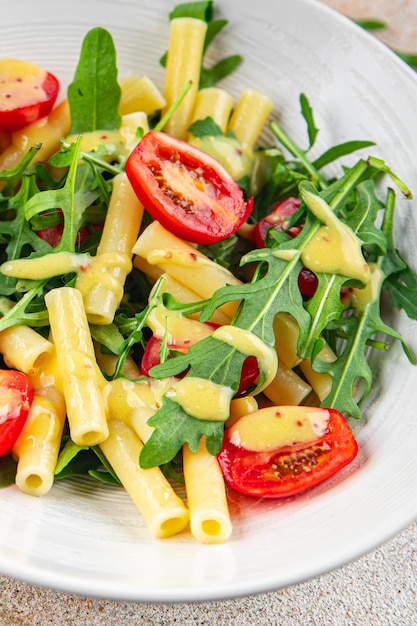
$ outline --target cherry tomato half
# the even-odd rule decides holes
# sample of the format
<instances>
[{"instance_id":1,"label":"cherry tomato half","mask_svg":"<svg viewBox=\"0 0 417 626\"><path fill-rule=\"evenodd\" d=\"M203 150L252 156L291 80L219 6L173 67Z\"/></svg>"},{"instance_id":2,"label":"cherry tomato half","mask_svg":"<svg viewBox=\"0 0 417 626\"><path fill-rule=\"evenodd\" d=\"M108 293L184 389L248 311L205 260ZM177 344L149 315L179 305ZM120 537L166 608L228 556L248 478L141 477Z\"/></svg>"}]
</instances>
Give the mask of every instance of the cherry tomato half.
<instances>
[{"instance_id":1,"label":"cherry tomato half","mask_svg":"<svg viewBox=\"0 0 417 626\"><path fill-rule=\"evenodd\" d=\"M33 398L33 389L29 378L24 374L15 370L0 370L0 457L5 456L10 451L22 429L28 414Z\"/></svg>"},{"instance_id":2,"label":"cherry tomato half","mask_svg":"<svg viewBox=\"0 0 417 626\"><path fill-rule=\"evenodd\" d=\"M327 409L330 413L326 431L323 436L307 443L298 443L268 451L252 451L234 444L231 440L230 428L226 429L222 448L217 457L227 484L234 489L249 496L276 498L291 496L308 490L327 479L352 461L357 454L358 446L348 424L343 415L333 409Z\"/></svg>"},{"instance_id":3,"label":"cherry tomato half","mask_svg":"<svg viewBox=\"0 0 417 626\"><path fill-rule=\"evenodd\" d=\"M63 221L61 221L56 224L36 231L36 233L40 238L48 243L53 247L57 247L61 240L64 226ZM92 233L92 229L99 232L103 229L104 223L91 223L80 228L77 234L75 244L77 249ZM57 214L58 218L62 218L62 210L57 208ZM45 213L41 213L41 215L45 215Z\"/></svg>"},{"instance_id":4,"label":"cherry tomato half","mask_svg":"<svg viewBox=\"0 0 417 626\"><path fill-rule=\"evenodd\" d=\"M132 152L126 162L125 170L135 192L141 202L153 218L178 237L197 244L211 244L222 240L235 233L248 217L252 209L253 200L245 202L242 190L226 170L211 156L185 142L158 131L148 131Z\"/></svg>"},{"instance_id":5,"label":"cherry tomato half","mask_svg":"<svg viewBox=\"0 0 417 626\"><path fill-rule=\"evenodd\" d=\"M281 201L274 207L270 213L257 222L253 230L252 237L257 248L262 248L266 247L266 241L268 236L268 232L270 229L279 230L285 230L285 219L292 216L300 207L300 199L292 196ZM301 227L293 227L288 230L289 234L294 237L300 232Z\"/></svg>"},{"instance_id":6,"label":"cherry tomato half","mask_svg":"<svg viewBox=\"0 0 417 626\"><path fill-rule=\"evenodd\" d=\"M15 131L49 114L57 98L60 86L57 78L52 74L35 65L25 61L14 59L1 59L0 64L0 128Z\"/></svg>"}]
</instances>

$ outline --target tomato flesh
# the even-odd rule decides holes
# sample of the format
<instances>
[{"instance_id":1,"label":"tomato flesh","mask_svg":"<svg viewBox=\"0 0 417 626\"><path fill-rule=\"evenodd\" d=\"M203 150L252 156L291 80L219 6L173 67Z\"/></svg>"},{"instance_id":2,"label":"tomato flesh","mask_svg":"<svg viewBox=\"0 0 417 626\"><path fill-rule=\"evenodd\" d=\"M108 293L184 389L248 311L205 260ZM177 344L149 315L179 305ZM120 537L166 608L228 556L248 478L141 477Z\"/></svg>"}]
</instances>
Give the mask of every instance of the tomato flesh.
<instances>
[{"instance_id":1,"label":"tomato flesh","mask_svg":"<svg viewBox=\"0 0 417 626\"><path fill-rule=\"evenodd\" d=\"M1 59L0 64L0 128L12 131L17 130L48 115L56 101L60 85L58 80L53 74L42 69L37 66L27 62L13 59Z\"/></svg>"},{"instance_id":2,"label":"tomato flesh","mask_svg":"<svg viewBox=\"0 0 417 626\"><path fill-rule=\"evenodd\" d=\"M329 478L352 461L358 452L358 445L344 416L334 409L327 409L331 413L325 435L308 443L297 443L270 451L251 451L236 445L230 441L230 429L226 429L222 448L217 457L226 482L232 488L246 495L259 497L274 498L288 497L308 490Z\"/></svg>"},{"instance_id":3,"label":"tomato flesh","mask_svg":"<svg viewBox=\"0 0 417 626\"><path fill-rule=\"evenodd\" d=\"M20 433L26 420L33 398L33 389L29 378L24 374L15 370L0 370L0 457L4 456L9 453Z\"/></svg>"},{"instance_id":4,"label":"tomato flesh","mask_svg":"<svg viewBox=\"0 0 417 626\"><path fill-rule=\"evenodd\" d=\"M178 237L197 244L209 244L218 242L234 234L248 217L252 209L253 201L245 201L242 190L226 170L211 156L185 142L158 131L148 131L130 155L126 162L125 170L135 192L141 202L153 218Z\"/></svg>"}]
</instances>

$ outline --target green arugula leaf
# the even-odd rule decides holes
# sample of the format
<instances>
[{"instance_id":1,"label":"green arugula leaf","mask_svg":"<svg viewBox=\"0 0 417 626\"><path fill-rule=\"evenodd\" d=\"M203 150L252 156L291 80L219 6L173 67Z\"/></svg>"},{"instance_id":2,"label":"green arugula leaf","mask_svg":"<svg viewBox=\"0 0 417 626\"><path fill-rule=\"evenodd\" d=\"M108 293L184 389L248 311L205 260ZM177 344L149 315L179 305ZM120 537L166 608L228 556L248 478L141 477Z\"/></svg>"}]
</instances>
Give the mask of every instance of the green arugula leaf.
<instances>
[{"instance_id":1,"label":"green arugula leaf","mask_svg":"<svg viewBox=\"0 0 417 626\"><path fill-rule=\"evenodd\" d=\"M34 216L44 211L53 210L59 207L63 213L64 225L61 241L55 249L56 252L64 250L74 253L77 235L82 223L84 211L99 197L98 189L90 189L91 171L87 166L79 166L81 135L65 156L65 162L70 158L70 165L64 186L59 189L41 191L32 196L24 205L25 217L28 222Z\"/></svg>"},{"instance_id":2,"label":"green arugula leaf","mask_svg":"<svg viewBox=\"0 0 417 626\"><path fill-rule=\"evenodd\" d=\"M207 117L203 120L198 120L191 125L188 130L194 137L219 136L224 136L222 129L217 125L211 117Z\"/></svg>"},{"instance_id":3,"label":"green arugula leaf","mask_svg":"<svg viewBox=\"0 0 417 626\"><path fill-rule=\"evenodd\" d=\"M313 161L313 165L318 171L336 160L368 147L375 145L375 142L364 140L354 140L345 142L332 147L326 151L319 157Z\"/></svg>"},{"instance_id":4,"label":"green arugula leaf","mask_svg":"<svg viewBox=\"0 0 417 626\"><path fill-rule=\"evenodd\" d=\"M223 422L196 419L185 412L180 405L164 396L162 406L155 415L148 420L148 424L155 427L154 431L141 451L139 459L141 467L149 468L169 462L174 458L185 442L189 445L191 451L196 452L202 435L206 437L207 450L214 455L219 452L222 444L224 426Z\"/></svg>"},{"instance_id":5,"label":"green arugula leaf","mask_svg":"<svg viewBox=\"0 0 417 626\"><path fill-rule=\"evenodd\" d=\"M118 130L121 119L119 108L121 90L117 80L117 74L116 53L112 37L108 31L98 26L88 32L83 41L80 57L73 81L68 88L68 99L71 115L71 134L83 133L98 130Z\"/></svg>"},{"instance_id":6,"label":"green arugula leaf","mask_svg":"<svg viewBox=\"0 0 417 626\"><path fill-rule=\"evenodd\" d=\"M15 483L15 479L17 466L17 463L10 455L0 457L0 489L11 485Z\"/></svg>"},{"instance_id":7,"label":"green arugula leaf","mask_svg":"<svg viewBox=\"0 0 417 626\"><path fill-rule=\"evenodd\" d=\"M316 138L319 132L314 120L314 115L313 110L305 94L301 93L300 98L301 112L307 124L307 128L309 140L309 145L308 150L314 146Z\"/></svg>"},{"instance_id":8,"label":"green arugula leaf","mask_svg":"<svg viewBox=\"0 0 417 626\"><path fill-rule=\"evenodd\" d=\"M49 244L38 237L25 217L25 207L34 192L34 179L25 175L22 179L20 188L14 196L8 199L7 208L5 215L6 219L0 221L0 228L2 235L8 242L5 249L6 257L8 261L14 260L20 258L26 254L28 250L38 254L44 254L50 252L51 248ZM7 296L14 294L16 290L16 279L4 275L0 273L0 295Z\"/></svg>"},{"instance_id":9,"label":"green arugula leaf","mask_svg":"<svg viewBox=\"0 0 417 626\"><path fill-rule=\"evenodd\" d=\"M213 0L202 0L202 1L179 3L169 14L169 20L182 17L190 17L208 22L212 20L213 16Z\"/></svg>"}]
</instances>

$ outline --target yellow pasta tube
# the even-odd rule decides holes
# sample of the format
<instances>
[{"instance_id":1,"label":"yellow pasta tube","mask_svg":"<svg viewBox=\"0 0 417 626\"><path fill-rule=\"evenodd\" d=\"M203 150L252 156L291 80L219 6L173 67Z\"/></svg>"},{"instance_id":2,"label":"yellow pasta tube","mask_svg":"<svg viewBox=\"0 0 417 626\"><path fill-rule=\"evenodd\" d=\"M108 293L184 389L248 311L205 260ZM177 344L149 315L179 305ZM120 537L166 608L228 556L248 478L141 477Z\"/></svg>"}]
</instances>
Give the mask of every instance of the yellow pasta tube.
<instances>
[{"instance_id":1,"label":"yellow pasta tube","mask_svg":"<svg viewBox=\"0 0 417 626\"><path fill-rule=\"evenodd\" d=\"M264 395L275 405L300 405L311 392L311 386L307 383L295 372L291 369L287 368L283 363L280 363L273 381L263 391Z\"/></svg>"},{"instance_id":2,"label":"yellow pasta tube","mask_svg":"<svg viewBox=\"0 0 417 626\"><path fill-rule=\"evenodd\" d=\"M200 71L202 59L204 42L207 29L206 23L198 19L184 17L170 20L170 32L164 86L164 95L167 105L164 111L174 103L189 81L191 81L191 87L179 106L171 116L164 128L167 133L180 139L186 139L187 131L191 121L200 78Z\"/></svg>"},{"instance_id":3,"label":"yellow pasta tube","mask_svg":"<svg viewBox=\"0 0 417 626\"><path fill-rule=\"evenodd\" d=\"M143 112L148 116L164 108L166 104L165 99L153 81L148 76L139 76L134 74L125 78L120 81L121 92L121 96L119 108L121 115L125 115L137 112Z\"/></svg>"},{"instance_id":4,"label":"yellow pasta tube","mask_svg":"<svg viewBox=\"0 0 417 626\"><path fill-rule=\"evenodd\" d=\"M229 123L228 130L233 132L245 151L253 148L273 108L273 101L266 95L251 89L244 90L233 112Z\"/></svg>"},{"instance_id":5,"label":"yellow pasta tube","mask_svg":"<svg viewBox=\"0 0 417 626\"><path fill-rule=\"evenodd\" d=\"M226 422L226 427L230 426L243 416L258 410L258 403L254 396L242 396L244 397L236 398L232 399L230 406L230 415Z\"/></svg>"},{"instance_id":6,"label":"yellow pasta tube","mask_svg":"<svg viewBox=\"0 0 417 626\"><path fill-rule=\"evenodd\" d=\"M108 437L108 428L102 392L103 379L95 358L95 353L81 294L77 289L69 287L60 287L52 290L44 297L49 314L52 337L56 348L58 365L66 404L71 437L75 443L81 446L91 446L99 443Z\"/></svg>"},{"instance_id":7,"label":"yellow pasta tube","mask_svg":"<svg viewBox=\"0 0 417 626\"><path fill-rule=\"evenodd\" d=\"M66 413L65 403L62 394L52 386L36 392L27 419L19 436L13 447L12 453L18 460L16 475L16 484L21 491L29 495L40 496L45 494L51 489L54 479L54 471L59 452Z\"/></svg>"},{"instance_id":8,"label":"yellow pasta tube","mask_svg":"<svg viewBox=\"0 0 417 626\"><path fill-rule=\"evenodd\" d=\"M89 322L96 324L110 324L113 320L115 312L123 296L125 279L132 266L132 248L137 238L143 214L143 206L137 198L125 173L115 176L113 183L113 190L101 238L96 255L85 270L79 272L76 282L76 287L83 295L85 309Z\"/></svg>"},{"instance_id":9,"label":"yellow pasta tube","mask_svg":"<svg viewBox=\"0 0 417 626\"><path fill-rule=\"evenodd\" d=\"M234 285L240 284L239 280L228 270L222 266L215 263L188 243L172 234L158 222L154 221L142 232L133 249L133 253L142 258L148 263L157 267L193 291L202 299L209 298L219 288L227 284ZM238 305L234 301L221 306L220 310L231 319Z\"/></svg>"},{"instance_id":10,"label":"yellow pasta tube","mask_svg":"<svg viewBox=\"0 0 417 626\"><path fill-rule=\"evenodd\" d=\"M208 453L203 437L196 453L192 453L186 443L183 447L183 464L187 501L190 513L190 524L191 532L196 539L203 543L221 543L228 540L232 532L232 525L228 509L224 482L221 470L216 457Z\"/></svg>"},{"instance_id":11,"label":"yellow pasta tube","mask_svg":"<svg viewBox=\"0 0 417 626\"><path fill-rule=\"evenodd\" d=\"M0 352L8 366L19 370L27 374L33 374L35 370L39 369L45 360L52 355L54 351L54 347L53 343L46 339L32 328L25 325L17 325L6 329L0 332Z\"/></svg>"},{"instance_id":12,"label":"yellow pasta tube","mask_svg":"<svg viewBox=\"0 0 417 626\"><path fill-rule=\"evenodd\" d=\"M127 424L121 420L109 419L109 437L104 441L100 443L100 447L121 482L140 512L146 524L153 535L159 538L169 537L182 531L188 524L189 516L187 508L181 499L175 492L159 468L142 469L137 462L143 445L139 438Z\"/></svg>"},{"instance_id":13,"label":"yellow pasta tube","mask_svg":"<svg viewBox=\"0 0 417 626\"><path fill-rule=\"evenodd\" d=\"M161 275L163 279L162 293L168 293L181 303L191 303L200 301L201 297L186 286L180 283L167 273ZM209 320L219 324L230 324L230 317L229 317L217 309ZM198 319L199 313L191 314L188 316L194 319ZM151 290L150 297L153 297L153 290Z\"/></svg>"},{"instance_id":14,"label":"yellow pasta tube","mask_svg":"<svg viewBox=\"0 0 417 626\"><path fill-rule=\"evenodd\" d=\"M233 97L226 90L216 87L208 87L198 91L196 95L195 105L192 118L192 122L210 117L224 133L226 133L230 117L234 104Z\"/></svg>"},{"instance_id":15,"label":"yellow pasta tube","mask_svg":"<svg viewBox=\"0 0 417 626\"><path fill-rule=\"evenodd\" d=\"M36 144L42 144L35 156L32 162L45 162L53 153L59 149L59 141L68 134L70 129L70 113L67 100L65 100L54 108L48 116L12 133L12 142L0 155L0 170L12 168L18 164L29 149Z\"/></svg>"}]
</instances>

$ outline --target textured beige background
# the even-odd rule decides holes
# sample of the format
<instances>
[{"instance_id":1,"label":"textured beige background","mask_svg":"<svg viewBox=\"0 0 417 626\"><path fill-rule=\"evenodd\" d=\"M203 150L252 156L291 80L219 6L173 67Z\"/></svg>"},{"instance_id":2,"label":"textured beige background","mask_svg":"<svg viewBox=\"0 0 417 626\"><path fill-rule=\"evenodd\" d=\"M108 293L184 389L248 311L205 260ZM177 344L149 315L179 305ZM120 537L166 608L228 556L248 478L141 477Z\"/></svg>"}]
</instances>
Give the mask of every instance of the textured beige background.
<instances>
[{"instance_id":1,"label":"textured beige background","mask_svg":"<svg viewBox=\"0 0 417 626\"><path fill-rule=\"evenodd\" d=\"M163 626L222 625L333 626L414 626L417 622L417 523L377 550L340 570L284 590L230 601L171 605L121 603L90 599L43 589L0 576L0 626L105 626ZM332 7L352 17L377 17L384 20L390 27L376 35L386 43L400 50L417 51L417 0L322 0Z\"/></svg>"}]
</instances>

